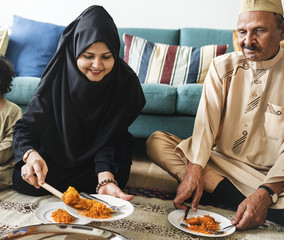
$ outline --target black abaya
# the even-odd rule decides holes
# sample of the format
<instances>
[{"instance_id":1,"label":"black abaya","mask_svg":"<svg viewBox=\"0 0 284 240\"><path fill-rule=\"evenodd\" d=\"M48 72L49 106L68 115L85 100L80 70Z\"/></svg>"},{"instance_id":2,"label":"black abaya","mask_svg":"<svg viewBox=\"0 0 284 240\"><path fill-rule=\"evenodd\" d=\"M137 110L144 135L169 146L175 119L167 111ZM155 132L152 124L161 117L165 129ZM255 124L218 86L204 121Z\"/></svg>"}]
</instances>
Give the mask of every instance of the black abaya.
<instances>
[{"instance_id":1,"label":"black abaya","mask_svg":"<svg viewBox=\"0 0 284 240\"><path fill-rule=\"evenodd\" d=\"M66 187L70 178L75 174L77 169L83 171L89 170L96 182L98 172L109 171L118 179L119 172L129 172L131 161L132 141L128 128L138 115L145 104L145 100L139 80L133 71L119 56L120 43L117 29L110 15L100 6L92 6L87 9L66 28L60 39L56 53L44 72L37 91L34 97L29 104L27 113L16 123L13 141L16 163L13 187L19 191L26 183L21 180L19 173L23 155L29 149L36 149L46 161L48 168L47 180L52 181L50 176L63 181L58 181ZM89 81L80 71L77 66L77 59L84 50L91 46L94 42L104 42L112 52L115 62L112 71L99 82ZM121 171L121 167L129 169ZM27 194L36 194L22 191ZM77 184L70 181L74 186ZM90 175L84 178L89 179ZM84 177L84 173L80 173Z\"/></svg>"}]
</instances>

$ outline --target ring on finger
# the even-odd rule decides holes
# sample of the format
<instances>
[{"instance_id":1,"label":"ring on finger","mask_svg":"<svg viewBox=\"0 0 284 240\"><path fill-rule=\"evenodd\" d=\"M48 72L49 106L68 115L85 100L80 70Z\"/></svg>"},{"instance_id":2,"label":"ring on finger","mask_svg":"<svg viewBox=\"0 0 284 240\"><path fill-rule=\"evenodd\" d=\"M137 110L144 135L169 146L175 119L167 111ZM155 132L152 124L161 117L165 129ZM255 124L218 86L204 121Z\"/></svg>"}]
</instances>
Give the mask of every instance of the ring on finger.
<instances>
[{"instance_id":1,"label":"ring on finger","mask_svg":"<svg viewBox=\"0 0 284 240\"><path fill-rule=\"evenodd\" d=\"M26 172L21 172L21 177L24 177L28 174Z\"/></svg>"}]
</instances>

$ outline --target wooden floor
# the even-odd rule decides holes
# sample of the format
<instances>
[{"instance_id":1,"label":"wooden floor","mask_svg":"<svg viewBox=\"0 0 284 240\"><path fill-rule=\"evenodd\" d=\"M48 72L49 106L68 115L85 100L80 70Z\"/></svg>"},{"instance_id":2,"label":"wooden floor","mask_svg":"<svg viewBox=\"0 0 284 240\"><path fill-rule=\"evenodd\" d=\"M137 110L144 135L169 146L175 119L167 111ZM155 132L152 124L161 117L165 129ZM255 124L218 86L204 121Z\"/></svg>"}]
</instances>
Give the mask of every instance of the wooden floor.
<instances>
[{"instance_id":1,"label":"wooden floor","mask_svg":"<svg viewBox=\"0 0 284 240\"><path fill-rule=\"evenodd\" d=\"M165 171L159 167L154 163L150 160L145 152L145 139L136 139L136 145L133 156L133 161L129 180L127 186L137 186L147 188L152 188L170 192L175 192L178 185L177 181Z\"/></svg>"}]
</instances>

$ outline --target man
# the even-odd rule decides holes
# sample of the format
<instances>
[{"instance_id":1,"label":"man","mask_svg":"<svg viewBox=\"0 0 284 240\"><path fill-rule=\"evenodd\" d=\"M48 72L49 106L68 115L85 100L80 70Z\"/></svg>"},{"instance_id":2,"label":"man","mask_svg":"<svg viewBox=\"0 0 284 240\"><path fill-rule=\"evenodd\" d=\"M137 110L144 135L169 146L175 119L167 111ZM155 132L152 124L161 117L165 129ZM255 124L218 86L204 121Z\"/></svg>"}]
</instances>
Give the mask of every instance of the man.
<instances>
[{"instance_id":1,"label":"man","mask_svg":"<svg viewBox=\"0 0 284 240\"><path fill-rule=\"evenodd\" d=\"M184 201L192 197L192 211L196 210L202 195L217 203L221 203L227 207L235 207L237 211L231 223L239 229L254 228L264 224L267 219L275 222L284 225L284 102L282 94L284 87L284 50L280 49L279 44L284 38L284 30L283 11L281 0L242 0L238 23L238 39L241 51L231 53L215 58L211 65L205 81L194 128L193 136L185 140L179 138L171 134L159 131L152 134L147 143L147 152L150 158L173 176L180 182L174 202L175 206L180 209L185 209Z\"/></svg>"}]
</instances>

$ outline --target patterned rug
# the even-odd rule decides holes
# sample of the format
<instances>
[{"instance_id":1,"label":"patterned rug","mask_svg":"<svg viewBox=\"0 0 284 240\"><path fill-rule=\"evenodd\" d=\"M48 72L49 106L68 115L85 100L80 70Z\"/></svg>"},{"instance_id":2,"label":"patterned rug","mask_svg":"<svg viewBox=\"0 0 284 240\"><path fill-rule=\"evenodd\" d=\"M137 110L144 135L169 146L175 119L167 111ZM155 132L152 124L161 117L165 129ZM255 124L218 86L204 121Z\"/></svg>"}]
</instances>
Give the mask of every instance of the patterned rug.
<instances>
[{"instance_id":1,"label":"patterned rug","mask_svg":"<svg viewBox=\"0 0 284 240\"><path fill-rule=\"evenodd\" d=\"M171 200L164 200L152 197L148 198L140 196L135 196L131 202L135 209L133 214L121 220L106 222L93 222L89 225L98 227L113 231L131 239L144 240L165 240L171 239L190 240L207 239L188 234L176 228L170 224L167 218L168 214L175 209ZM58 201L58 198L53 196L37 197L33 197L20 194L12 190L5 190L0 193L0 233L24 226L40 224L34 216L34 211L39 207L45 204ZM247 240L284 239L284 228L271 222L267 222L265 226L254 230L238 231L229 236L219 239L230 240ZM230 218L234 215L234 211L217 208L210 206L200 206L200 209L214 212ZM138 189L137 192L147 192L152 196L161 196L164 198L171 197L165 193L144 189Z\"/></svg>"},{"instance_id":2,"label":"patterned rug","mask_svg":"<svg viewBox=\"0 0 284 240\"><path fill-rule=\"evenodd\" d=\"M136 187L127 186L126 188L125 186L124 192L136 196L140 196L150 198L156 198L164 200L173 200L175 196L175 193L171 193L164 191L162 191L157 189L153 189L138 187L140 188Z\"/></svg>"}]
</instances>

